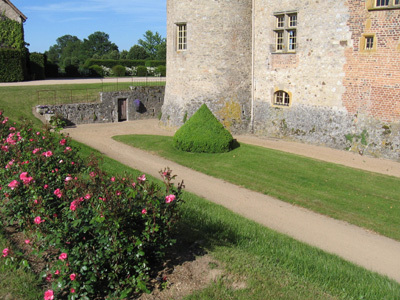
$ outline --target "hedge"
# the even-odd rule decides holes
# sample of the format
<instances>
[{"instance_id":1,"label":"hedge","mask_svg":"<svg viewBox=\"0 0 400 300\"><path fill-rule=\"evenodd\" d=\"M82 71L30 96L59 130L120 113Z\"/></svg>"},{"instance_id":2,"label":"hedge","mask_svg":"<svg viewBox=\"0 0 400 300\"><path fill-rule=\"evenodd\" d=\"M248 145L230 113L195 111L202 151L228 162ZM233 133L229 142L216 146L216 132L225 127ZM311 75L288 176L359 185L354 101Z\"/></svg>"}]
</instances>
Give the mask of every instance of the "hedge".
<instances>
[{"instance_id":1,"label":"hedge","mask_svg":"<svg viewBox=\"0 0 400 300\"><path fill-rule=\"evenodd\" d=\"M23 25L16 21L9 19L3 15L0 15L0 47L7 48L22 50L25 48L24 37Z\"/></svg>"},{"instance_id":2,"label":"hedge","mask_svg":"<svg viewBox=\"0 0 400 300\"><path fill-rule=\"evenodd\" d=\"M137 66L155 67L164 65L166 65L166 61L162 61L156 60L152 61L148 60L149 61L143 60L129 60L125 59L121 60L103 59L89 59L84 63L84 68L88 68L94 65L104 66L110 68L112 68L117 65L121 65L125 67L139 67Z\"/></svg>"},{"instance_id":3,"label":"hedge","mask_svg":"<svg viewBox=\"0 0 400 300\"><path fill-rule=\"evenodd\" d=\"M0 49L0 65L2 66L0 69L0 82L10 82L23 81L26 73L26 55L24 50L4 49Z\"/></svg>"},{"instance_id":4,"label":"hedge","mask_svg":"<svg viewBox=\"0 0 400 300\"><path fill-rule=\"evenodd\" d=\"M35 53L31 53L29 57L30 75L31 80L41 80L45 79L45 58L43 54L34 52Z\"/></svg>"}]
</instances>

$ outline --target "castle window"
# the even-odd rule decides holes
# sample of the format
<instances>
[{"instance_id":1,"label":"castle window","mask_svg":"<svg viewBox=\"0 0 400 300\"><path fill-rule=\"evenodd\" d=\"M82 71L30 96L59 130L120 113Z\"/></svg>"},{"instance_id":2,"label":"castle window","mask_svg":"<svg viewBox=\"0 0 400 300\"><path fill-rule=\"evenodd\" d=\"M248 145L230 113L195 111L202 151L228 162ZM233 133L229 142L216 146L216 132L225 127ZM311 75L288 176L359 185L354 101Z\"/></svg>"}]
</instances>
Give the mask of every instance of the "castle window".
<instances>
[{"instance_id":1,"label":"castle window","mask_svg":"<svg viewBox=\"0 0 400 300\"><path fill-rule=\"evenodd\" d=\"M275 14L276 22L276 28L274 29L275 39L275 47L274 52L279 53L294 53L297 48L297 13L289 12L291 13L279 13Z\"/></svg>"},{"instance_id":2,"label":"castle window","mask_svg":"<svg viewBox=\"0 0 400 300\"><path fill-rule=\"evenodd\" d=\"M367 33L369 34L364 34L361 36L360 43L360 51L365 53L369 53L371 54L376 52L377 48L376 35L372 33Z\"/></svg>"},{"instance_id":3,"label":"castle window","mask_svg":"<svg viewBox=\"0 0 400 300\"><path fill-rule=\"evenodd\" d=\"M366 7L367 5L368 10L373 10L392 9L399 9L400 7L400 0L367 0Z\"/></svg>"},{"instance_id":4,"label":"castle window","mask_svg":"<svg viewBox=\"0 0 400 300\"><path fill-rule=\"evenodd\" d=\"M289 106L290 104L290 97L289 93L285 92L286 91L279 90L274 93L274 102L273 104L277 106Z\"/></svg>"},{"instance_id":5,"label":"castle window","mask_svg":"<svg viewBox=\"0 0 400 300\"><path fill-rule=\"evenodd\" d=\"M187 27L186 23L180 23L178 24L177 25L177 51L185 51L187 48Z\"/></svg>"}]
</instances>

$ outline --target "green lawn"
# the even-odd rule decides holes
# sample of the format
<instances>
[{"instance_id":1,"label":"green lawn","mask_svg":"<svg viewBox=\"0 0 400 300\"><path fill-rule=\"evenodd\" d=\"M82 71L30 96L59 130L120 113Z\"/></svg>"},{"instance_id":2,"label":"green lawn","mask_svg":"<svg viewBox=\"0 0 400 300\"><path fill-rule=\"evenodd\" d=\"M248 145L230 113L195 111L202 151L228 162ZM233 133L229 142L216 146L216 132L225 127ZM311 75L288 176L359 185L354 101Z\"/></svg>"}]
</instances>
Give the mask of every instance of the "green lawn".
<instances>
[{"instance_id":1,"label":"green lawn","mask_svg":"<svg viewBox=\"0 0 400 300\"><path fill-rule=\"evenodd\" d=\"M367 228L394 239L400 240L400 178L392 177L350 168L265 148L243 144L238 148L228 153L217 154L195 153L188 153L174 149L172 145L172 137L137 135L133 136L121 136L113 137L117 140L139 148L147 150L186 166L204 173L277 198L353 224Z\"/></svg>"}]
</instances>

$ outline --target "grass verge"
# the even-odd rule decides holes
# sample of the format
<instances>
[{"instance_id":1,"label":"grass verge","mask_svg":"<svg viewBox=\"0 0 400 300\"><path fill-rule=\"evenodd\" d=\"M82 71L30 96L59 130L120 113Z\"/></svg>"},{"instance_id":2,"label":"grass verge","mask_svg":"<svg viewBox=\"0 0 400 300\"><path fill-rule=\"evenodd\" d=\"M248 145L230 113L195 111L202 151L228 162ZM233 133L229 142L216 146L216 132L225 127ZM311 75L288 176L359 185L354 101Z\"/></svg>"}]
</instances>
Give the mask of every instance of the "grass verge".
<instances>
[{"instance_id":1,"label":"grass verge","mask_svg":"<svg viewBox=\"0 0 400 300\"><path fill-rule=\"evenodd\" d=\"M287 202L305 207L312 210L374 231L400 241L400 216L399 212L400 206L400 178L363 171L265 148L243 144L238 148L228 153L214 154L185 152L174 149L172 145L172 137L139 135L132 136L118 136L113 139L132 146L147 150L183 165L204 173L280 199Z\"/></svg>"}]
</instances>

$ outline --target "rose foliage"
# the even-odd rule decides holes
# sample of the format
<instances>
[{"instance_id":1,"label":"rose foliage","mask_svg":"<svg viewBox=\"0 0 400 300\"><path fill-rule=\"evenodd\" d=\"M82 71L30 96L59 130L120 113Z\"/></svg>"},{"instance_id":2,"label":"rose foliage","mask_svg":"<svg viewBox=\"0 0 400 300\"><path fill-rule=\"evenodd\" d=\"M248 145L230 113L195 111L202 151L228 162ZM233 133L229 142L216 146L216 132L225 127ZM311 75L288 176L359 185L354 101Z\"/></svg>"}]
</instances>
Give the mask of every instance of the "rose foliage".
<instances>
[{"instance_id":1,"label":"rose foliage","mask_svg":"<svg viewBox=\"0 0 400 300\"><path fill-rule=\"evenodd\" d=\"M160 173L164 182L163 187L147 181L145 174L136 178L109 175L99 168L96 158L92 158L86 161L79 157L78 151L71 146L70 138L58 135L49 130L35 131L27 124L17 128L0 112L0 209L4 224L13 226L26 235L26 243L32 247L31 255L46 263L41 276L44 281L44 299L121 299L147 290L146 286L152 266L159 264L167 247L173 244L171 232L179 217L179 205L181 201L181 183L176 188L171 182L174 178L168 168ZM0 259L9 259L18 252L9 245Z\"/></svg>"}]
</instances>

